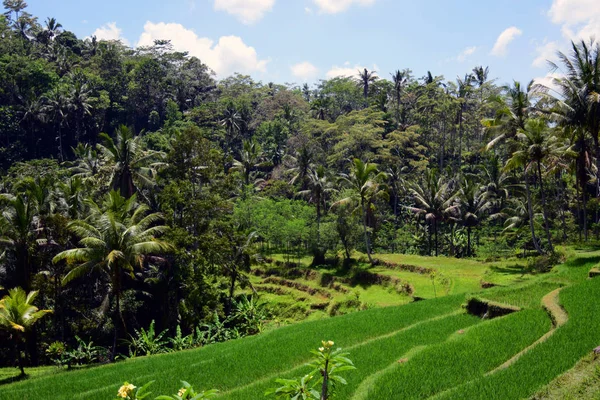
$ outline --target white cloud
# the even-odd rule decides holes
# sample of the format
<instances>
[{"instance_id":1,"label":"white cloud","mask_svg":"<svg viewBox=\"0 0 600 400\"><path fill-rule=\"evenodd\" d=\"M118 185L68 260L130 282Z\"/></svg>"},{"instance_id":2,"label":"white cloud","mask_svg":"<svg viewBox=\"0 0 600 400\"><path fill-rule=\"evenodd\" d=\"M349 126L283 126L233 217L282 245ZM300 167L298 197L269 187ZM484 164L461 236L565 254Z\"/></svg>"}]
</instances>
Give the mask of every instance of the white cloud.
<instances>
[{"instance_id":1,"label":"white cloud","mask_svg":"<svg viewBox=\"0 0 600 400\"><path fill-rule=\"evenodd\" d=\"M253 47L246 45L240 37L234 36L221 36L216 44L211 38L199 37L193 30L187 29L182 25L175 23L153 23L149 21L144 26L144 31L139 38L137 46L148 46L158 39L171 40L171 43L176 51L187 51L190 55L198 58L212 69L221 77L237 72L244 73L265 72L269 60L259 59L256 51Z\"/></svg>"},{"instance_id":2,"label":"white cloud","mask_svg":"<svg viewBox=\"0 0 600 400\"><path fill-rule=\"evenodd\" d=\"M567 39L574 40L582 39L587 40L593 36L600 37L600 3L596 0L554 0L548 13L553 23L562 25L562 30L563 34Z\"/></svg>"},{"instance_id":3,"label":"white cloud","mask_svg":"<svg viewBox=\"0 0 600 400\"><path fill-rule=\"evenodd\" d=\"M548 60L554 59L556 54L560 47L558 42L554 41L546 42L536 47L536 51L537 55L533 61L532 66L540 68L546 67Z\"/></svg>"},{"instance_id":4,"label":"white cloud","mask_svg":"<svg viewBox=\"0 0 600 400\"><path fill-rule=\"evenodd\" d=\"M263 18L264 14L269 11L271 11L275 3L275 0L214 0L214 10L224 11L232 15L236 16L239 20L245 24L252 24Z\"/></svg>"},{"instance_id":5,"label":"white cloud","mask_svg":"<svg viewBox=\"0 0 600 400\"><path fill-rule=\"evenodd\" d=\"M459 62L464 62L469 56L473 54L477 51L477 47L475 46L471 46L466 48L456 57L456 60Z\"/></svg>"},{"instance_id":6,"label":"white cloud","mask_svg":"<svg viewBox=\"0 0 600 400\"><path fill-rule=\"evenodd\" d=\"M304 8L306 14L313 14L313 10L311 8L307 7Z\"/></svg>"},{"instance_id":7,"label":"white cloud","mask_svg":"<svg viewBox=\"0 0 600 400\"><path fill-rule=\"evenodd\" d=\"M309 79L313 79L318 75L319 69L309 62L306 61L292 66L291 69L292 75L304 81L308 81Z\"/></svg>"},{"instance_id":8,"label":"white cloud","mask_svg":"<svg viewBox=\"0 0 600 400\"><path fill-rule=\"evenodd\" d=\"M540 84L550 89L551 94L560 94L560 92L558 92L558 86L554 84L554 79L563 77L563 75L555 72L556 73L549 73L542 77L540 77L534 78L534 83L536 84Z\"/></svg>"},{"instance_id":9,"label":"white cloud","mask_svg":"<svg viewBox=\"0 0 600 400\"><path fill-rule=\"evenodd\" d=\"M368 6L374 4L376 0L312 0L318 8L320 13L334 14L342 12L346 10L351 6L355 4L362 6Z\"/></svg>"},{"instance_id":10,"label":"white cloud","mask_svg":"<svg viewBox=\"0 0 600 400\"><path fill-rule=\"evenodd\" d=\"M96 36L97 40L104 40L108 41L115 40L120 40L124 44L128 46L129 44L128 40L122 37L122 29L117 27L116 22L110 22L97 29L92 33L92 36Z\"/></svg>"},{"instance_id":11,"label":"white cloud","mask_svg":"<svg viewBox=\"0 0 600 400\"><path fill-rule=\"evenodd\" d=\"M354 77L358 76L359 72L364 70L365 66L355 65L354 67L350 67L348 62L346 62L343 67L337 66L333 66L326 74L326 79L332 79L338 77ZM373 64L373 68L365 67L371 71L373 70L377 71L377 66Z\"/></svg>"},{"instance_id":12,"label":"white cloud","mask_svg":"<svg viewBox=\"0 0 600 400\"><path fill-rule=\"evenodd\" d=\"M516 38L521 35L522 35L522 31L516 27L513 26L508 28L501 33L497 39L495 44L491 52L492 55L500 57L504 56L508 54L508 45Z\"/></svg>"}]
</instances>

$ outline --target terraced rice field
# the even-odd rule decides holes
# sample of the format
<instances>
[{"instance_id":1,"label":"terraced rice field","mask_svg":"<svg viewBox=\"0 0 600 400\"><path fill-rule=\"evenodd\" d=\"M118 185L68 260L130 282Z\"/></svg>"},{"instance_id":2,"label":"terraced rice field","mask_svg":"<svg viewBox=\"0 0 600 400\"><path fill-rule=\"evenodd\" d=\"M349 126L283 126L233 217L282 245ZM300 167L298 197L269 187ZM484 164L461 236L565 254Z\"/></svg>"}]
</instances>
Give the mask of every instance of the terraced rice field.
<instances>
[{"instance_id":1,"label":"terraced rice field","mask_svg":"<svg viewBox=\"0 0 600 400\"><path fill-rule=\"evenodd\" d=\"M341 388L340 399L520 399L532 396L559 375L568 370L600 343L600 307L597 301L600 294L600 279L587 279L587 272L600 259L581 256L545 275L529 279L512 287L495 287L475 294L480 298L520 307L520 311L488 321L466 314L463 308L465 294L453 295L397 306L366 310L332 318L301 323L273 330L258 336L209 346L196 350L135 359L113 365L32 378L26 381L0 387L0 399L111 399L124 380L140 385L155 379L154 393L174 393L183 379L202 389L218 388L222 399L261 399L265 390L275 385L274 380L280 377L298 377L309 371L304 365L311 357L309 350L315 348L322 339L334 340L336 344L348 351L357 368L344 374L350 384ZM293 296L304 296L305 291L283 286Z\"/></svg>"}]
</instances>

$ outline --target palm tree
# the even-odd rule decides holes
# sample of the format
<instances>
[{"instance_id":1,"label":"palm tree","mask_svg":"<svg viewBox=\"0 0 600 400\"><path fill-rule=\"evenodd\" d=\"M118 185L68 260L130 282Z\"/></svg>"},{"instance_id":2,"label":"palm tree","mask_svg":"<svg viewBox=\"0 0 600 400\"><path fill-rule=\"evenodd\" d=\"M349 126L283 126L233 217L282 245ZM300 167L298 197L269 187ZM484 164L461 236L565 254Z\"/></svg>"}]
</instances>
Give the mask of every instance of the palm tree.
<instances>
[{"instance_id":1,"label":"palm tree","mask_svg":"<svg viewBox=\"0 0 600 400\"><path fill-rule=\"evenodd\" d=\"M154 179L156 175L156 169L165 164L161 161L165 158L165 153L148 150L144 150L141 136L135 136L131 129L122 124L115 132L116 141L105 133L101 133L100 136L105 144L97 146L106 159L113 164L112 189L120 191L121 196L128 198L137 192L143 187L151 187L155 184Z\"/></svg>"},{"instance_id":2,"label":"palm tree","mask_svg":"<svg viewBox=\"0 0 600 400\"><path fill-rule=\"evenodd\" d=\"M289 173L293 173L294 175L289 183L292 185L299 181L301 182L301 189L304 190L306 186L306 179L308 175L310 170L313 166L313 153L310 148L306 144L296 151L296 156L286 155L286 160L290 160L293 165L288 171Z\"/></svg>"},{"instance_id":3,"label":"palm tree","mask_svg":"<svg viewBox=\"0 0 600 400\"><path fill-rule=\"evenodd\" d=\"M489 67L477 66L478 67L474 67L472 71L474 80L480 88L488 81L489 71Z\"/></svg>"},{"instance_id":4,"label":"palm tree","mask_svg":"<svg viewBox=\"0 0 600 400\"><path fill-rule=\"evenodd\" d=\"M101 161L96 150L86 143L78 143L77 147L71 149L76 156L76 160L69 169L73 178L77 177L82 178L84 182L95 177L99 172L101 165Z\"/></svg>"},{"instance_id":5,"label":"palm tree","mask_svg":"<svg viewBox=\"0 0 600 400\"><path fill-rule=\"evenodd\" d=\"M332 104L331 98L321 96L312 101L310 105L314 117L320 120L324 120L326 119Z\"/></svg>"},{"instance_id":6,"label":"palm tree","mask_svg":"<svg viewBox=\"0 0 600 400\"><path fill-rule=\"evenodd\" d=\"M237 282L241 280L249 281L243 273L250 270L252 247L253 242L257 236L257 232L245 233L241 231L242 225L237 225L235 230L228 238L231 245L231 251L226 256L223 265L226 274L229 275L230 281L229 293L226 313L229 315L232 311L233 299Z\"/></svg>"},{"instance_id":7,"label":"palm tree","mask_svg":"<svg viewBox=\"0 0 600 400\"><path fill-rule=\"evenodd\" d=\"M566 131L570 131L576 134L579 159L577 164L584 207L584 233L587 241L587 198L586 191L587 177L585 172L587 160L587 147L585 137L588 133L593 140L596 160L596 196L600 196L600 55L600 42L596 42L592 39L588 44L583 40L579 43L571 42L571 51L569 56L562 52L557 53L561 66L549 61L553 71L560 70L561 76L552 79L555 89L542 85L536 85L536 90L549 95L554 101L556 106L552 111Z\"/></svg>"},{"instance_id":8,"label":"palm tree","mask_svg":"<svg viewBox=\"0 0 600 400\"><path fill-rule=\"evenodd\" d=\"M377 196L384 196L387 194L385 185L378 182L385 177L385 173L379 172L376 164L366 163L359 159L355 158L352 163L351 174L341 174L340 180L342 185L346 186L353 191L353 195L338 201L333 205L339 204L358 203L357 209L361 212L364 237L367 254L370 263L374 264L371 254L371 247L367 227L368 214L373 206L373 202Z\"/></svg>"},{"instance_id":9,"label":"palm tree","mask_svg":"<svg viewBox=\"0 0 600 400\"><path fill-rule=\"evenodd\" d=\"M16 355L21 376L25 376L22 355L21 356L23 340L33 327L35 323L47 314L52 310L40 310L33 305L38 293L37 291L25 292L21 287L9 290L9 293L0 300L0 327L6 330L11 335L15 345Z\"/></svg>"},{"instance_id":10,"label":"palm tree","mask_svg":"<svg viewBox=\"0 0 600 400\"><path fill-rule=\"evenodd\" d=\"M254 140L243 140L243 148L240 154L239 160L234 160L232 170L242 173L245 185L249 185L251 173L265 164L262 160L263 154L260 144Z\"/></svg>"},{"instance_id":11,"label":"palm tree","mask_svg":"<svg viewBox=\"0 0 600 400\"><path fill-rule=\"evenodd\" d=\"M241 130L241 126L243 122L242 116L240 114L237 110L234 104L230 101L223 112L223 116L220 122L222 126L226 128L226 140L227 150L231 150L231 146L237 135Z\"/></svg>"},{"instance_id":12,"label":"palm tree","mask_svg":"<svg viewBox=\"0 0 600 400\"><path fill-rule=\"evenodd\" d=\"M425 221L430 225L429 236L429 242L431 243L431 236L433 233L435 241L435 256L438 256L438 232L440 223L451 213L456 209L454 202L457 192L453 180L447 180L439 174L436 169L430 169L426 173L422 186L414 182L410 189L416 203L416 207L411 207L412 210L425 216ZM430 243L429 248L431 253L431 245Z\"/></svg>"},{"instance_id":13,"label":"palm tree","mask_svg":"<svg viewBox=\"0 0 600 400\"><path fill-rule=\"evenodd\" d=\"M79 248L63 251L54 257L53 263L65 262L72 267L62 281L63 285L95 272L103 274L108 278L109 285L106 295L107 301L115 299L115 311L113 315L114 332L113 357L115 356L119 325L126 331L126 324L121 311L121 298L124 276L133 276L134 269L142 267L149 254L160 254L170 251L170 245L155 238L167 231L168 227L156 224L162 220L162 215L157 213L148 214L149 208L145 205L137 205L135 195L125 198L116 191L110 191L101 207L91 202L91 216L86 220L75 220L69 224L69 229L80 238Z\"/></svg>"},{"instance_id":14,"label":"palm tree","mask_svg":"<svg viewBox=\"0 0 600 400\"><path fill-rule=\"evenodd\" d=\"M34 230L34 219L37 214L37 205L33 199L27 196L19 195L15 196L3 194L0 199L6 206L0 218L0 233L4 232L0 239L0 246L7 248L14 254L15 262L15 286L19 286L29 290L33 271L31 249L36 237Z\"/></svg>"},{"instance_id":15,"label":"palm tree","mask_svg":"<svg viewBox=\"0 0 600 400\"><path fill-rule=\"evenodd\" d=\"M65 159L63 143L63 138L62 129L67 117L68 109L68 100L64 93L63 87L57 85L56 87L50 90L47 94L43 96L43 101L44 105L42 109L48 116L52 116L52 120L56 128L59 154L59 159L61 162Z\"/></svg>"},{"instance_id":16,"label":"palm tree","mask_svg":"<svg viewBox=\"0 0 600 400\"><path fill-rule=\"evenodd\" d=\"M71 74L71 79L73 83L68 92L68 107L74 116L75 120L76 139L79 143L82 137L85 137L82 127L85 116L91 115L92 106L90 103L91 89L83 76Z\"/></svg>"},{"instance_id":17,"label":"palm tree","mask_svg":"<svg viewBox=\"0 0 600 400\"><path fill-rule=\"evenodd\" d=\"M323 257L324 255L321 249L320 234L321 214L323 208L326 208L326 200L327 194L334 192L333 184L329 179L323 166L319 166L318 168L310 170L308 176L308 189L299 191L298 195L305 197L316 206L317 222L317 251L312 264L316 265L320 264L324 261Z\"/></svg>"},{"instance_id":18,"label":"palm tree","mask_svg":"<svg viewBox=\"0 0 600 400\"><path fill-rule=\"evenodd\" d=\"M363 71L358 70L359 83L363 90L363 95L365 99L365 105L367 104L369 89L370 84L377 79L376 71L369 71L365 67Z\"/></svg>"},{"instance_id":19,"label":"palm tree","mask_svg":"<svg viewBox=\"0 0 600 400\"><path fill-rule=\"evenodd\" d=\"M402 99L402 95L405 87L408 83L409 78L409 74L407 70L401 71L396 69L396 72L392 74L393 83L394 87L394 92L396 100L396 115L397 123L400 124L400 111Z\"/></svg>"},{"instance_id":20,"label":"palm tree","mask_svg":"<svg viewBox=\"0 0 600 400\"><path fill-rule=\"evenodd\" d=\"M496 99L499 104L495 119L484 120L484 124L490 132L501 131L493 140L488 143L487 148L489 150L496 144L507 139L514 138L519 129L525 129L525 125L530 116L532 108L531 101L531 97L533 86L533 80L529 83L526 89L523 88L520 82L514 81L512 86L505 86L506 97Z\"/></svg>"},{"instance_id":21,"label":"palm tree","mask_svg":"<svg viewBox=\"0 0 600 400\"><path fill-rule=\"evenodd\" d=\"M459 198L460 204L459 209L461 222L467 229L467 257L472 256L471 235L473 229L479 225L481 216L488 206L488 202L485 195L485 188L483 188L479 185L471 178L464 178L459 191Z\"/></svg>"},{"instance_id":22,"label":"palm tree","mask_svg":"<svg viewBox=\"0 0 600 400\"><path fill-rule=\"evenodd\" d=\"M512 157L508 160L505 169L510 170L520 167L524 167L525 180L529 205L532 234L535 242L535 234L533 226L533 220L530 189L529 186L529 174L533 171L540 185L540 191L545 230L549 248L552 253L554 250L550 231L542 169L544 163L544 170L548 169L552 169L552 166L568 149L557 137L551 133L546 121L539 119L532 119L526 122L525 129L520 130L516 137L520 148L513 153ZM537 252L541 252L541 248L536 245Z\"/></svg>"}]
</instances>

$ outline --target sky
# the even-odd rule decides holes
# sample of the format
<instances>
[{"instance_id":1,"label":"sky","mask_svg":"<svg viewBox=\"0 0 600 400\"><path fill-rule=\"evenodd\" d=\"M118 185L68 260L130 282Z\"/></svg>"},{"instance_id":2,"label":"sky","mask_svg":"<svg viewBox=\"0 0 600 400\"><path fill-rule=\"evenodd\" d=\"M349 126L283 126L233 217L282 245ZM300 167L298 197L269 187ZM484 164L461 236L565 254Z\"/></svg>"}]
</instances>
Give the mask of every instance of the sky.
<instances>
[{"instance_id":1,"label":"sky","mask_svg":"<svg viewBox=\"0 0 600 400\"><path fill-rule=\"evenodd\" d=\"M600 39L600 0L411 0L89 0L28 0L29 11L43 21L48 17L54 17L66 28L82 38L94 35L100 39L119 39L133 47L152 44L155 39L169 39L176 49L197 57L214 70L220 79L239 71L263 82L308 84L337 76L356 75L358 69L367 68L387 79L394 70L409 68L415 77L423 77L428 71L452 81L478 65L489 66L491 77L501 85L516 80L527 82L532 79L548 80L551 75L546 60L555 58L556 50L568 51L571 40L589 39L593 35Z\"/></svg>"}]
</instances>

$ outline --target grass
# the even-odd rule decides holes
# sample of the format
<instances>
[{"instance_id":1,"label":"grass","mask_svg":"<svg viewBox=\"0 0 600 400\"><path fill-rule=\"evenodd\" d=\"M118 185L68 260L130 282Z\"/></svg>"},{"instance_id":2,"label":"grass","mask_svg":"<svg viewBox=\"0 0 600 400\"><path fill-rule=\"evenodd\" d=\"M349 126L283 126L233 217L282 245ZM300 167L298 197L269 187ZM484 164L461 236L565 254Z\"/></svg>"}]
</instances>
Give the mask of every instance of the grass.
<instances>
[{"instance_id":1,"label":"grass","mask_svg":"<svg viewBox=\"0 0 600 400\"><path fill-rule=\"evenodd\" d=\"M558 377L535 394L532 398L534 400L556 400L560 399L565 400L597 400L600 396L600 357L594 354L590 354L577 363L576 366L564 374Z\"/></svg>"},{"instance_id":2,"label":"grass","mask_svg":"<svg viewBox=\"0 0 600 400\"><path fill-rule=\"evenodd\" d=\"M550 329L550 323L545 313L541 310L526 310L480 324L466 331L463 335L455 336L452 340L429 347L404 364L399 364L374 382L368 393L368 398L382 399L393 398L405 398L416 399L429 397L480 376L496 367L524 347L532 343Z\"/></svg>"},{"instance_id":3,"label":"grass","mask_svg":"<svg viewBox=\"0 0 600 400\"><path fill-rule=\"evenodd\" d=\"M421 321L458 311L463 300L462 296L450 296L432 301L414 303L400 307L381 308L318 321L302 323L270 331L258 336L212 345L201 349L163 355L133 359L121 363L46 377L42 376L34 379L5 386L0 391L0 399L101 399L111 398L124 380L142 384L155 379L154 393L171 393L177 390L182 379L201 389L216 388L224 392L259 382L271 383L286 369L300 368L311 356L308 351L316 346L323 339L331 339L345 349L378 337L388 335ZM255 393L254 398L263 398Z\"/></svg>"},{"instance_id":4,"label":"grass","mask_svg":"<svg viewBox=\"0 0 600 400\"><path fill-rule=\"evenodd\" d=\"M173 393L178 389L180 380L186 380L199 389L218 388L222 399L261 399L265 389L275 386L275 378L299 377L308 371L304 365L311 357L310 352L324 339L331 340L348 352L358 369L344 373L350 384L341 388L339 398L358 400L376 398L497 399L518 399L530 397L558 376L563 374L600 343L600 316L596 300L600 292L600 279L587 279L588 269L600 261L600 252L587 252L573 258L566 264L545 275L521 277L512 263L496 263L497 271L492 271L494 265L462 260L429 259L427 263L434 263L453 279L452 290L466 290L469 286L459 280L470 274L472 283L490 274L507 274L501 278L513 286L472 291L478 297L519 307L523 310L494 320L482 320L465 314L461 307L468 293L447 296L400 306L371 309L338 317L306 322L271 330L261 335L182 352L134 359L116 364L62 373L42 369L27 380L5 385L0 390L0 399L111 399L124 380L140 385L155 379L154 394ZM537 340L552 329L551 319L541 305L542 298L560 287L559 299L569 318L541 343ZM331 290L331 302L342 301L362 289L361 300L371 295L389 301L394 293L379 285L353 287L346 285L351 291L346 294ZM282 295L264 294L275 301L308 307L320 298L313 298L302 291L285 287ZM571 378L573 390L583 390L584 375L593 380L598 366L583 365ZM416 256L396 257L395 262L416 263ZM560 398L559 387L548 386L545 393ZM318 280L301 278L300 283L320 288ZM314 311L309 318L322 318L327 311ZM505 369L497 369L508 360L512 360ZM388 269L394 273L406 272Z\"/></svg>"},{"instance_id":5,"label":"grass","mask_svg":"<svg viewBox=\"0 0 600 400\"><path fill-rule=\"evenodd\" d=\"M574 366L577 361L600 343L600 315L597 304L597 298L600 293L600 281L592 280L563 289L560 294L561 303L569 315L569 321L560 328L546 341L538 345L518 359L511 367L472 382L460 388L445 398L486 399L517 399L531 396L538 390L557 376Z\"/></svg>"}]
</instances>

